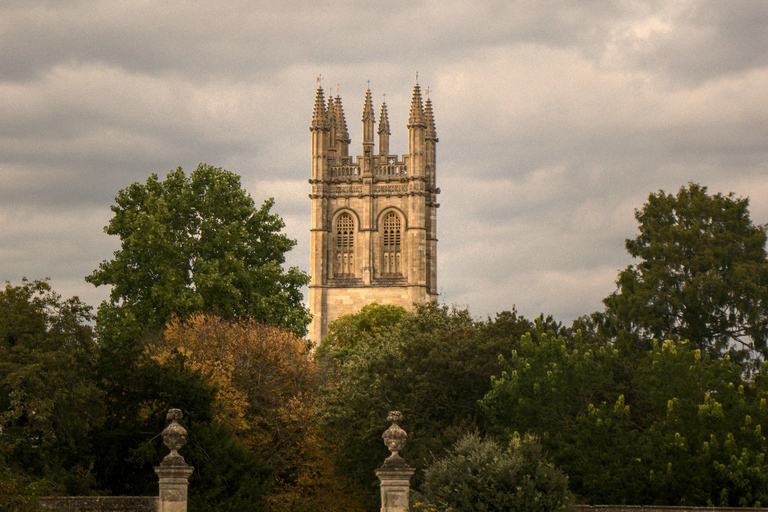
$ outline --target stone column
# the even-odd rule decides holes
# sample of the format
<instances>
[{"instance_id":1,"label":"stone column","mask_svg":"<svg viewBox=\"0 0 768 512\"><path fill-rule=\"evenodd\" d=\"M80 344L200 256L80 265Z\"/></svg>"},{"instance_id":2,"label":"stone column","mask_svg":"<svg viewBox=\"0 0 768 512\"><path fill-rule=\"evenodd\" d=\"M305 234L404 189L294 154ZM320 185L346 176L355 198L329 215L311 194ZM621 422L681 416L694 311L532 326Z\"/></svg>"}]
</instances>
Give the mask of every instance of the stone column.
<instances>
[{"instance_id":1,"label":"stone column","mask_svg":"<svg viewBox=\"0 0 768 512\"><path fill-rule=\"evenodd\" d=\"M396 424L402 420L402 414L398 411L391 411L386 419L393 423L383 434L384 441L391 453L382 466L375 472L380 481L381 497L381 512L409 512L409 487L410 479L415 470L407 465L404 459L398 455L404 446L407 436L406 432Z\"/></svg>"},{"instance_id":2,"label":"stone column","mask_svg":"<svg viewBox=\"0 0 768 512\"><path fill-rule=\"evenodd\" d=\"M162 432L164 443L171 451L155 469L155 471L159 478L159 512L187 512L188 494L188 479L194 468L188 465L177 450L186 444L187 432L177 421L183 417L180 409L169 409L167 418L171 422Z\"/></svg>"}]
</instances>

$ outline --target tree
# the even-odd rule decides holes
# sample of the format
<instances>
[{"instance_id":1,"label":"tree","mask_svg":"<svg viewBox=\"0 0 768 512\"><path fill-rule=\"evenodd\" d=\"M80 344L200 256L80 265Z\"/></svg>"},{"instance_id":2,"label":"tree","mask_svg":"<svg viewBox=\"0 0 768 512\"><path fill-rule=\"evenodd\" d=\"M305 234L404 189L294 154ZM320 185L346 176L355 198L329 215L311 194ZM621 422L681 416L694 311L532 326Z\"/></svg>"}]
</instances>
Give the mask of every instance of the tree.
<instances>
[{"instance_id":1,"label":"tree","mask_svg":"<svg viewBox=\"0 0 768 512\"><path fill-rule=\"evenodd\" d=\"M768 260L766 256L766 226L754 226L748 213L748 200L729 195L708 195L706 187L692 183L672 195L662 191L649 195L648 202L635 213L640 233L635 239L626 241L626 248L633 257L641 259L641 263L630 265L620 273L617 281L618 289L604 300L605 313L598 316L605 331L616 337L622 345L633 344L647 350L651 339L688 339L699 348L717 353L740 347L749 351L757 351L764 356L768 353Z\"/></svg>"},{"instance_id":2,"label":"tree","mask_svg":"<svg viewBox=\"0 0 768 512\"><path fill-rule=\"evenodd\" d=\"M323 363L330 365L331 361L341 364L355 353L359 345L369 343L379 334L394 327L408 315L407 309L393 305L381 305L374 302L363 307L358 313L343 315L331 323L328 328L328 332L322 340L315 353L317 359Z\"/></svg>"},{"instance_id":3,"label":"tree","mask_svg":"<svg viewBox=\"0 0 768 512\"><path fill-rule=\"evenodd\" d=\"M86 280L95 285L112 285L109 302L103 302L99 312L99 325L112 336L135 337L138 331L160 330L175 314L183 318L197 312L212 313L226 319L250 318L285 327L301 335L305 334L310 315L302 303L301 287L309 283L308 275L294 267L284 271L285 255L296 243L279 232L285 226L279 216L270 212L274 202L271 198L258 209L249 195L241 188L239 177L231 172L201 163L188 178L180 167L169 173L163 182L153 173L145 184L135 183L119 192L112 208L114 215L104 232L121 237L121 247L111 260L103 262Z\"/></svg>"},{"instance_id":4,"label":"tree","mask_svg":"<svg viewBox=\"0 0 768 512\"><path fill-rule=\"evenodd\" d=\"M468 433L487 429L488 420L478 402L490 389L490 376L501 372L499 354L510 352L522 334L535 329L534 324L512 312L501 313L494 319L475 321L467 311L431 304L416 305L414 312L407 312L398 323L374 332L361 328L359 338L346 344L355 349L344 353L334 377L322 391L319 408L323 438L326 444L334 450L337 462L352 485L365 493L367 509L374 510L378 501L378 489L371 475L388 455L380 436L387 427L386 420L388 410L402 410L406 417L404 425L410 438L402 455L412 467L422 471L434 453L440 453ZM345 318L341 325L360 325L365 318L376 317L379 307L362 313L359 320ZM418 471L414 478L415 485L420 481L422 473ZM559 328L549 321L546 326Z\"/></svg>"},{"instance_id":5,"label":"tree","mask_svg":"<svg viewBox=\"0 0 768 512\"><path fill-rule=\"evenodd\" d=\"M92 319L90 308L75 297L64 300L44 281L25 281L19 286L6 285L0 293L0 460L6 468L0 480L8 476L16 482L26 482L25 486L43 486L50 492L78 493L92 491L96 480L92 467L93 446L91 437L103 420L102 395L96 384L93 363L97 350L89 323Z\"/></svg>"},{"instance_id":6,"label":"tree","mask_svg":"<svg viewBox=\"0 0 768 512\"><path fill-rule=\"evenodd\" d=\"M496 377L482 404L492 423L488 431L503 443L521 432L537 435L550 459L569 475L572 488L581 501L595 504L759 506L768 498L768 464L764 456L766 441L761 425L768 422L766 366L750 380L744 381L741 367L726 357L714 358L684 342L655 343L650 351L625 353L606 343L571 341L547 334L534 343L526 336L505 361L503 373Z\"/></svg>"},{"instance_id":7,"label":"tree","mask_svg":"<svg viewBox=\"0 0 768 512\"><path fill-rule=\"evenodd\" d=\"M419 492L414 495L414 510L448 510L458 512L504 512L512 510L520 512L572 512L576 510L573 497L568 488L568 478L544 458L539 444L533 436L514 437L505 449L491 439L482 440L475 434L470 434L457 442L447 455L433 462L425 471L424 482Z\"/></svg>"},{"instance_id":8,"label":"tree","mask_svg":"<svg viewBox=\"0 0 768 512\"><path fill-rule=\"evenodd\" d=\"M354 510L354 500L342 493L337 475L328 457L320 450L314 403L318 380L317 366L310 356L310 347L306 341L287 330L253 321L229 322L211 315L196 314L185 320L174 318L167 326L160 341L148 348L153 359L162 363L182 355L188 367L203 374L218 389L214 407L214 423L231 427L257 460L263 461L272 471L272 484L267 501L269 510L275 512L331 507L340 510Z\"/></svg>"}]
</instances>

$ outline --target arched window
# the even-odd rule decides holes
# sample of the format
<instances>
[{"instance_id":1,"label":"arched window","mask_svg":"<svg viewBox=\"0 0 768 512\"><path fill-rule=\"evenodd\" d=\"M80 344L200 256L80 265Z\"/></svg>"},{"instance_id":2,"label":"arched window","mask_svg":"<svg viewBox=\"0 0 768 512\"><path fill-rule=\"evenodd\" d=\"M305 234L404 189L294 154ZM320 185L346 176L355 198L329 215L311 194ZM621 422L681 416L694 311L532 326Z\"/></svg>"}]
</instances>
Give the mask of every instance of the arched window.
<instances>
[{"instance_id":1,"label":"arched window","mask_svg":"<svg viewBox=\"0 0 768 512\"><path fill-rule=\"evenodd\" d=\"M383 255L382 268L383 274L401 274L401 221L399 216L394 213L389 213L384 217L383 226Z\"/></svg>"},{"instance_id":2,"label":"arched window","mask_svg":"<svg viewBox=\"0 0 768 512\"><path fill-rule=\"evenodd\" d=\"M350 214L343 213L337 217L336 226L336 275L354 274L354 240L355 236L354 229L354 222Z\"/></svg>"}]
</instances>

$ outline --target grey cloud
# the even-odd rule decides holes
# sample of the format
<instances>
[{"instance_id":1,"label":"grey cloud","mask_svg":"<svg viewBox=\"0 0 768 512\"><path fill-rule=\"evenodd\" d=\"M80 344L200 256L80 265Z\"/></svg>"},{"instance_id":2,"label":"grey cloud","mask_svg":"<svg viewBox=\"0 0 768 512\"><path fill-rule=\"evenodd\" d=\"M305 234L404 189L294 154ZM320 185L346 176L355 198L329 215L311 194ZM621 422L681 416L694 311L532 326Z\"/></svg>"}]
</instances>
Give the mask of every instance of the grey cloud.
<instances>
[{"instance_id":1,"label":"grey cloud","mask_svg":"<svg viewBox=\"0 0 768 512\"><path fill-rule=\"evenodd\" d=\"M160 175L180 165L190 172L202 161L238 172L257 203L272 195L286 223L286 233L299 242L287 264L309 267L309 125L318 74L327 93L341 94L352 139L351 154L360 154L360 115L368 79L377 108L386 93L394 152L407 153L407 117L415 71L434 102L438 136L438 179L440 188L438 284L445 302L469 305L477 316L516 306L529 317L544 311L564 320L599 309L601 299L613 290L617 271L631 262L622 245L637 230L632 214L655 189L673 191L691 180L710 186L710 190L750 195L754 222L768 223L768 124L765 2L654 1L450 2L235 2L155 3L102 0L94 2L5 2L0 9L0 44L9 50L0 65L0 280L52 276L54 286L64 295L78 294L95 304L107 294L81 281L114 250L117 241L102 233L116 191L155 172Z\"/></svg>"}]
</instances>

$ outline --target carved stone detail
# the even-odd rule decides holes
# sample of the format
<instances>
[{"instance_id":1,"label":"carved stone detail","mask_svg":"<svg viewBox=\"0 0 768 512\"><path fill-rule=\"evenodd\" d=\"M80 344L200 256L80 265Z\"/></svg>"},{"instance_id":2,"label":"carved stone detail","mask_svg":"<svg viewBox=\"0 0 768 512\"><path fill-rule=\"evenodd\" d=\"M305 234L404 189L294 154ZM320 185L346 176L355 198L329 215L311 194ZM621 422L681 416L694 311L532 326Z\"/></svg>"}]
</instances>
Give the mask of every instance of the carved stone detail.
<instances>
[{"instance_id":1,"label":"carved stone detail","mask_svg":"<svg viewBox=\"0 0 768 512\"><path fill-rule=\"evenodd\" d=\"M398 452L401 451L405 444L407 438L407 434L397 423L402 420L402 413L399 411L391 411L386 419L392 423L392 424L382 435L385 444L392 454L390 457L394 457L398 456Z\"/></svg>"}]
</instances>

